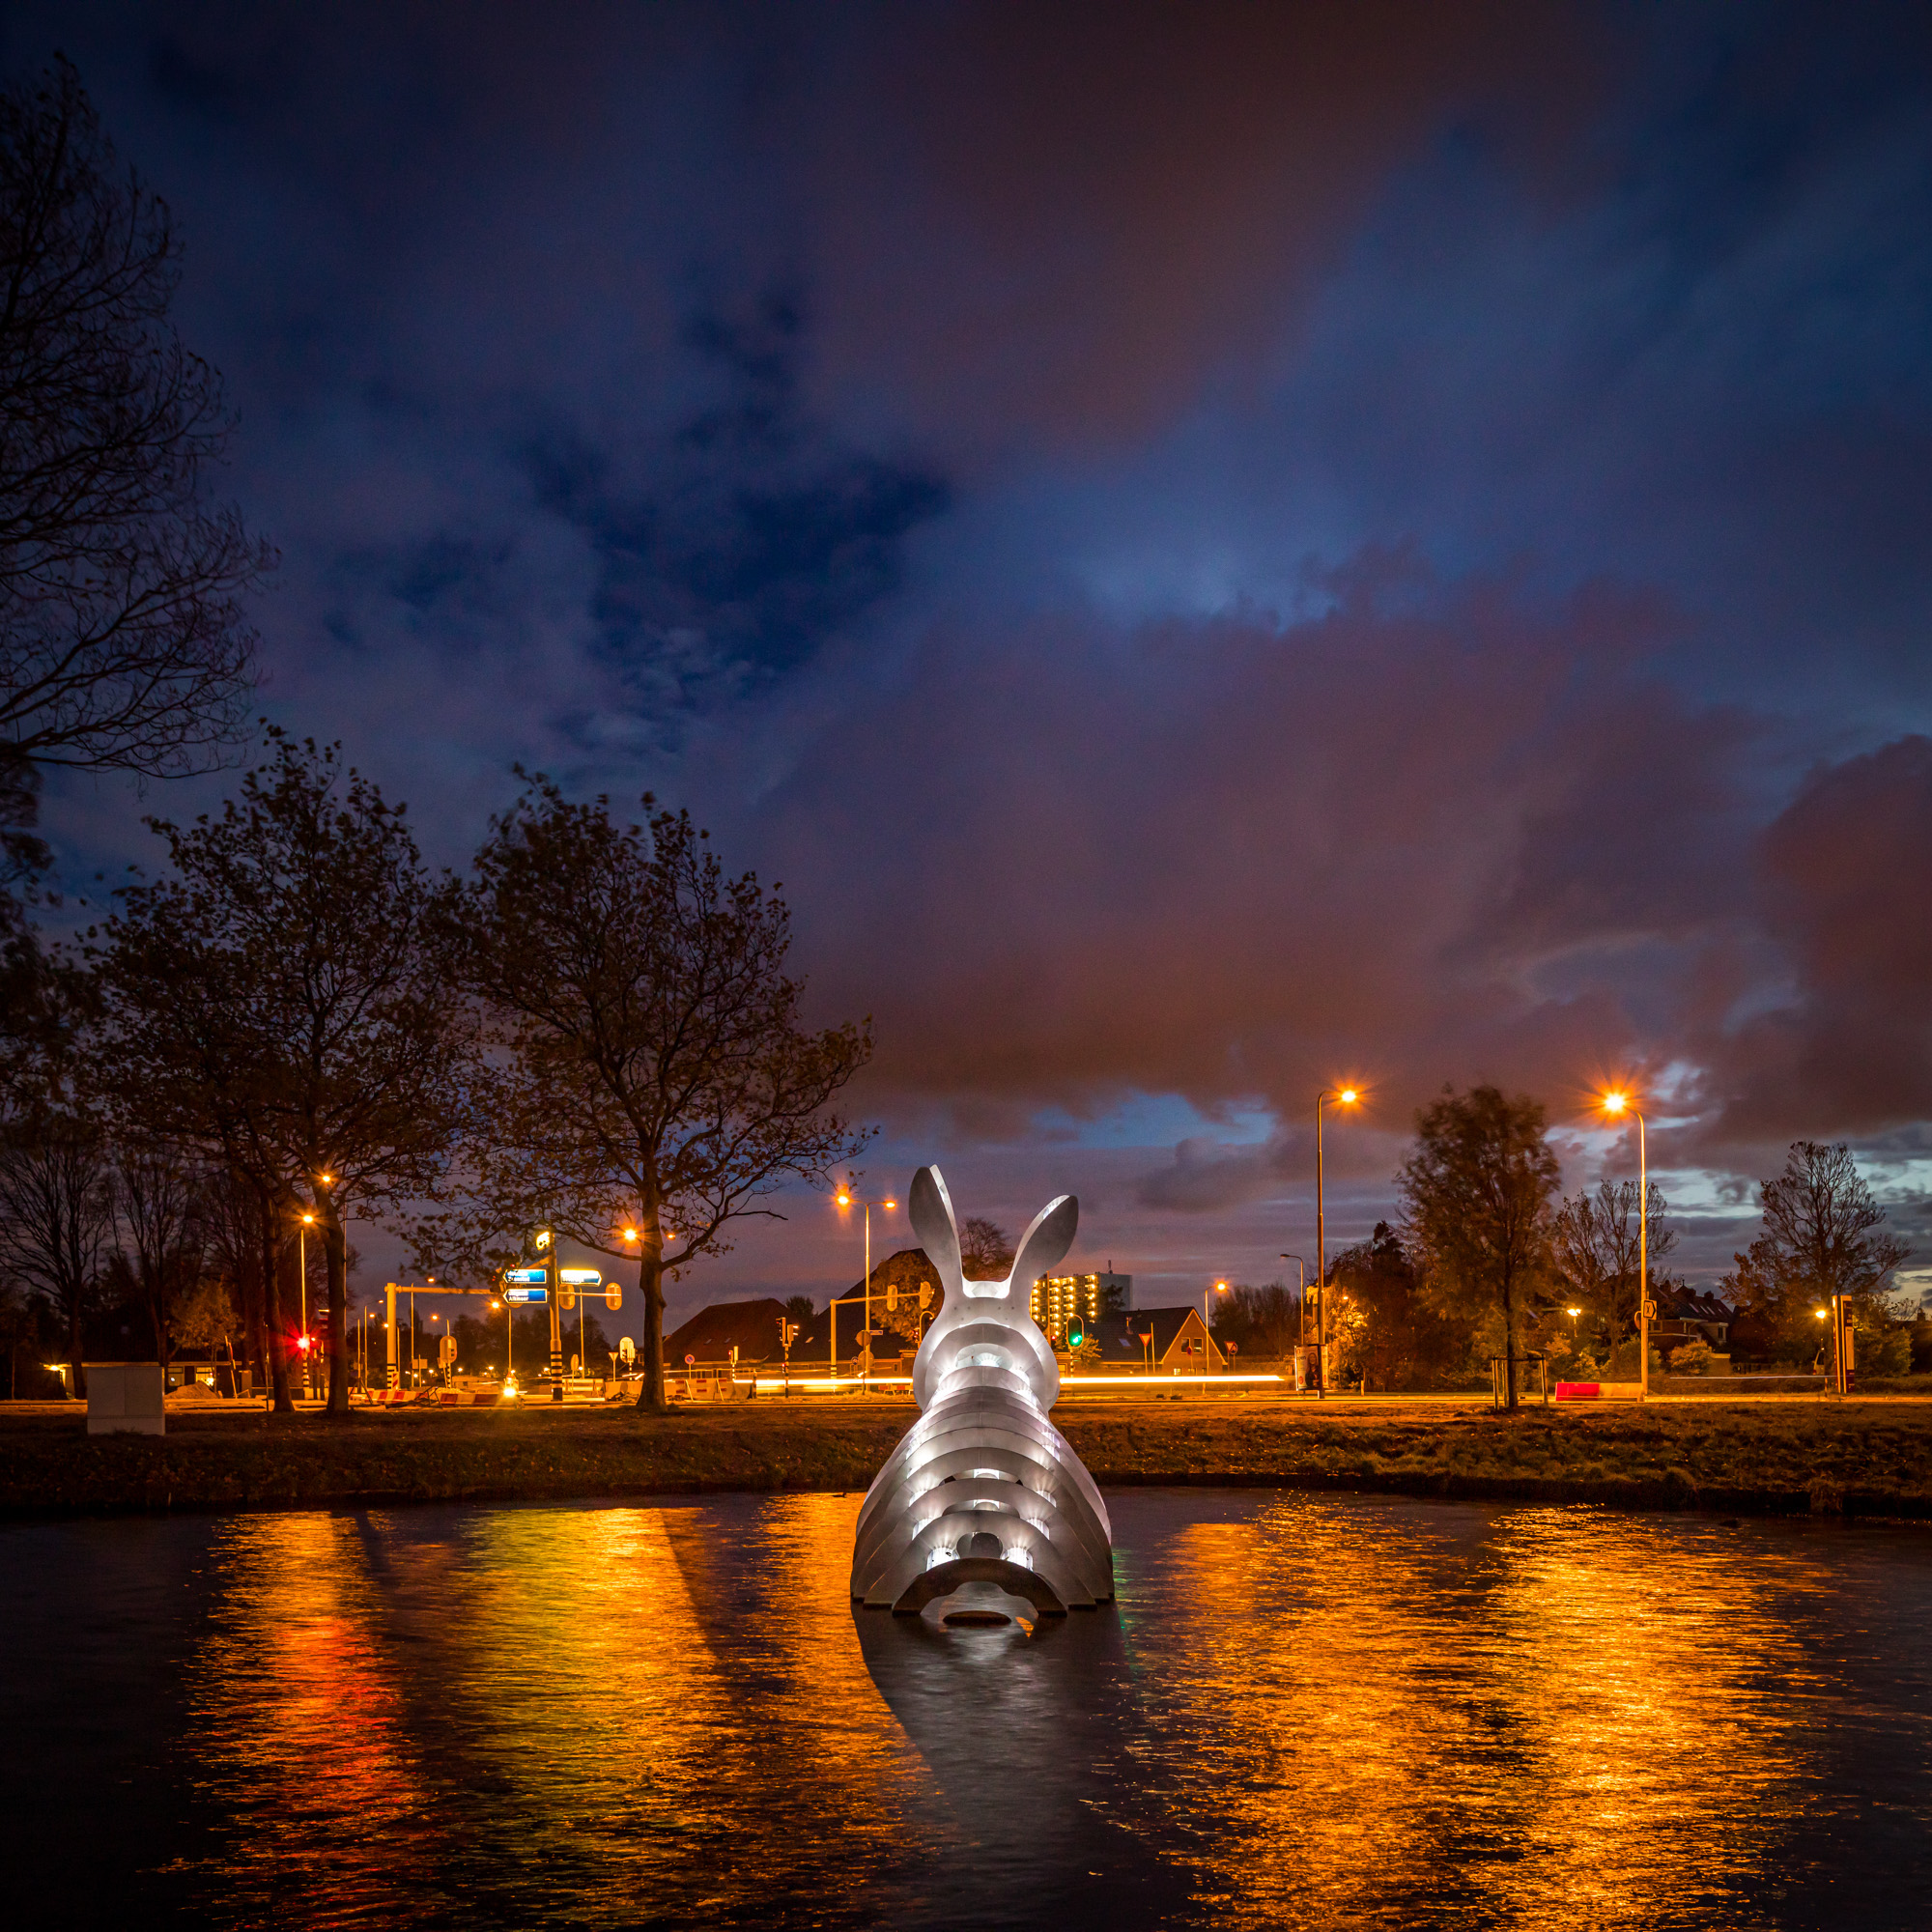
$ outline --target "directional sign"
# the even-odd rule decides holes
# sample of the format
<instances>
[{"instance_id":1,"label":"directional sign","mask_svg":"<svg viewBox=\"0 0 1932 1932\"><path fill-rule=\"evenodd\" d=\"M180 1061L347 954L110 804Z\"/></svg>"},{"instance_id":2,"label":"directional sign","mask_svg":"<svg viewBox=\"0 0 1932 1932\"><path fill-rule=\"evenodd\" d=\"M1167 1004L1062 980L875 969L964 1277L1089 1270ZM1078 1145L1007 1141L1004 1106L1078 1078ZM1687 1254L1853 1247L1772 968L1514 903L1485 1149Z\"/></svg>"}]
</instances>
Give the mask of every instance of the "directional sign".
<instances>
[{"instance_id":1,"label":"directional sign","mask_svg":"<svg viewBox=\"0 0 1932 1932\"><path fill-rule=\"evenodd\" d=\"M562 1284L578 1287L597 1287L603 1279L599 1270L592 1268L564 1268L559 1271Z\"/></svg>"},{"instance_id":2,"label":"directional sign","mask_svg":"<svg viewBox=\"0 0 1932 1932\"><path fill-rule=\"evenodd\" d=\"M548 1270L542 1266L522 1266L505 1270L504 1279L506 1283L529 1286L545 1286L548 1282Z\"/></svg>"},{"instance_id":3,"label":"directional sign","mask_svg":"<svg viewBox=\"0 0 1932 1932\"><path fill-rule=\"evenodd\" d=\"M505 1290L505 1300L516 1305L533 1305L548 1304L548 1289L539 1287L514 1287Z\"/></svg>"}]
</instances>

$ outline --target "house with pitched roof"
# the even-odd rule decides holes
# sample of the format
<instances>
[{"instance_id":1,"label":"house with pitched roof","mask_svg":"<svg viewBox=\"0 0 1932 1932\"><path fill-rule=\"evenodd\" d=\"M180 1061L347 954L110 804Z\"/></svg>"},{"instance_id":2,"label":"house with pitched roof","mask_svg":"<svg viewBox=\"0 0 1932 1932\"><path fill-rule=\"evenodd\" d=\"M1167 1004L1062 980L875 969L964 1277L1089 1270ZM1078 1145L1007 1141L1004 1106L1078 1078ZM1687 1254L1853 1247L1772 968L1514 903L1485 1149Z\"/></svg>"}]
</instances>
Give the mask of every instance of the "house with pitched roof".
<instances>
[{"instance_id":1,"label":"house with pitched roof","mask_svg":"<svg viewBox=\"0 0 1932 1932\"><path fill-rule=\"evenodd\" d=\"M735 1360L742 1366L780 1361L782 1350L779 1323L785 1316L782 1302L767 1297L752 1300L712 1304L688 1320L664 1340L665 1363L674 1372L682 1373L687 1355L694 1356L696 1366L714 1366L730 1362L734 1346L737 1350ZM794 1344L794 1360L799 1353Z\"/></svg>"},{"instance_id":2,"label":"house with pitched roof","mask_svg":"<svg viewBox=\"0 0 1932 1932\"><path fill-rule=\"evenodd\" d=\"M1099 1361L1082 1365L1088 1372L1100 1373L1145 1368L1151 1360L1157 1374L1196 1374L1221 1372L1227 1368L1225 1355L1205 1325L1200 1308L1189 1306L1133 1310L1103 1316L1091 1332L1101 1352Z\"/></svg>"}]
</instances>

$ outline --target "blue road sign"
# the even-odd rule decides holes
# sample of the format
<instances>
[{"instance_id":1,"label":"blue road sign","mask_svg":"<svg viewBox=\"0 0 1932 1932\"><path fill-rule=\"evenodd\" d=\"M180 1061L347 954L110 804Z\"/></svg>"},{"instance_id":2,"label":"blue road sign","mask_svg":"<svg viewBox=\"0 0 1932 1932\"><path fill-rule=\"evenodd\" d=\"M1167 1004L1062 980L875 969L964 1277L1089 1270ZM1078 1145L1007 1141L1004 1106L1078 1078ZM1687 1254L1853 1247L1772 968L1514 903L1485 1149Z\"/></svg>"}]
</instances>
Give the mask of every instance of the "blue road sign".
<instances>
[{"instance_id":1,"label":"blue road sign","mask_svg":"<svg viewBox=\"0 0 1932 1932\"><path fill-rule=\"evenodd\" d=\"M546 1286L548 1281L548 1270L542 1266L525 1266L506 1269L504 1276L505 1282L512 1285Z\"/></svg>"},{"instance_id":2,"label":"blue road sign","mask_svg":"<svg viewBox=\"0 0 1932 1932\"><path fill-rule=\"evenodd\" d=\"M547 1288L514 1287L506 1289L505 1297L508 1302L518 1305L547 1304L549 1297Z\"/></svg>"}]
</instances>

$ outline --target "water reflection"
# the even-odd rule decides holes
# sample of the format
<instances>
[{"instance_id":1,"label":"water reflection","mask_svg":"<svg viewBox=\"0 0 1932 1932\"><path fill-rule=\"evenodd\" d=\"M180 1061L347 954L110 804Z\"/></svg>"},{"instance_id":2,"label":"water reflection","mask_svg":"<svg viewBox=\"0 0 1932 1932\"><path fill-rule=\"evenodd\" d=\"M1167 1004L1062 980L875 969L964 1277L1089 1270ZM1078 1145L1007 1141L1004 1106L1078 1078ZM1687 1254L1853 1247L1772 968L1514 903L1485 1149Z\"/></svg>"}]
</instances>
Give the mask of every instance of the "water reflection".
<instances>
[{"instance_id":1,"label":"water reflection","mask_svg":"<svg viewBox=\"0 0 1932 1932\"><path fill-rule=\"evenodd\" d=\"M11 1741L0 1796L17 1829L60 1833L106 1790L127 1793L94 1874L99 1888L206 1924L867 1923L1918 1925L1928 1909L1923 1847L1932 1817L1932 1686L1922 1638L1932 1599L1928 1540L1913 1532L1254 1494L1131 1492L1116 1496L1118 1605L1037 1627L958 1633L849 1605L844 1570L858 1497L796 1496L607 1508L490 1508L0 1531L0 1609L37 1673L0 1686ZM114 1715L136 1704L168 1716L129 1730ZM60 1748L30 1748L61 1710Z\"/></svg>"}]
</instances>

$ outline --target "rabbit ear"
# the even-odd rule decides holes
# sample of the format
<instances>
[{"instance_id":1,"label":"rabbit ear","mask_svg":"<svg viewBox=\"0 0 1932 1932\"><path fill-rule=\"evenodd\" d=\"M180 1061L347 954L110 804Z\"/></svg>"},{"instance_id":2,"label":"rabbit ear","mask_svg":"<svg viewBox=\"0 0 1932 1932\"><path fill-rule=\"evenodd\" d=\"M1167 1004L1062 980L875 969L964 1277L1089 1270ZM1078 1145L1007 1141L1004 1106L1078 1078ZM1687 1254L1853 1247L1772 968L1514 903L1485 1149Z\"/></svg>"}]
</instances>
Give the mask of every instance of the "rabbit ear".
<instances>
[{"instance_id":1,"label":"rabbit ear","mask_svg":"<svg viewBox=\"0 0 1932 1932\"><path fill-rule=\"evenodd\" d=\"M962 1279L961 1254L952 1208L941 1174L935 1166L923 1166L915 1173L908 1197L908 1217L921 1245L942 1279L942 1287L952 1291L955 1298Z\"/></svg>"},{"instance_id":2,"label":"rabbit ear","mask_svg":"<svg viewBox=\"0 0 1932 1932\"><path fill-rule=\"evenodd\" d=\"M1077 1230L1078 1207L1076 1196L1063 1195L1050 1202L1033 1221L1021 1241L1010 1277L1016 1292L1030 1291L1034 1281L1053 1268L1070 1249Z\"/></svg>"}]
</instances>

